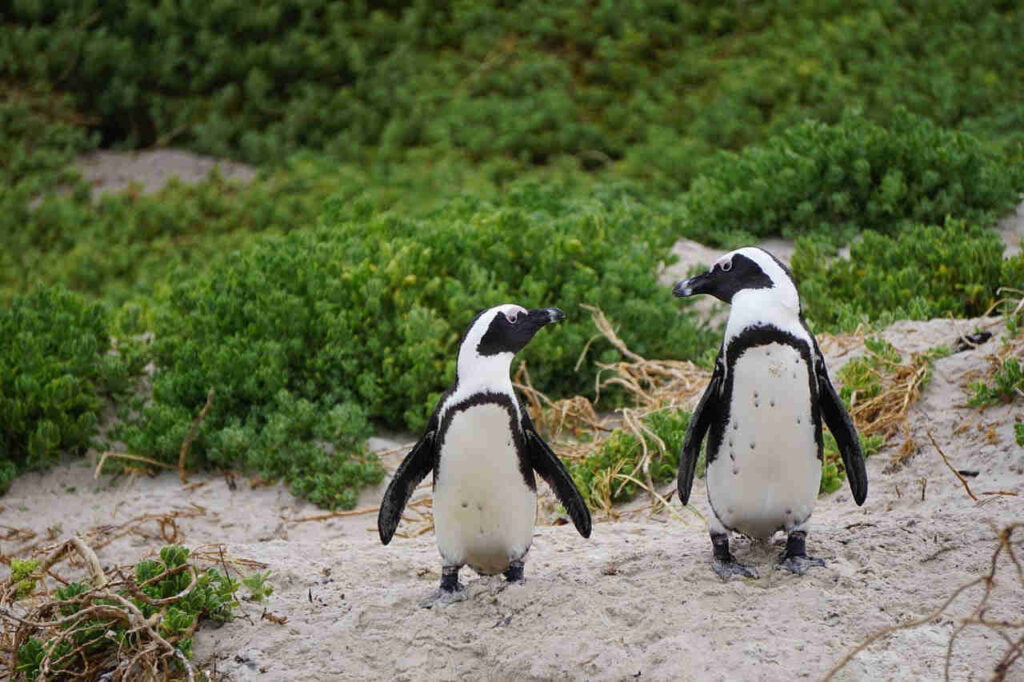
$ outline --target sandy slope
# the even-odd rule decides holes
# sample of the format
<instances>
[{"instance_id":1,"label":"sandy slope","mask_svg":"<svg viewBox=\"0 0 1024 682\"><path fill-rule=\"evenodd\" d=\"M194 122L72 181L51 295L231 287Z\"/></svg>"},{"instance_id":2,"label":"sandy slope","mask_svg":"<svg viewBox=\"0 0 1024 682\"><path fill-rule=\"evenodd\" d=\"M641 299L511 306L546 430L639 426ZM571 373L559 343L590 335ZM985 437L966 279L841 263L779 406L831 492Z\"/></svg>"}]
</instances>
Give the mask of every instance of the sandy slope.
<instances>
[{"instance_id":1,"label":"sandy slope","mask_svg":"<svg viewBox=\"0 0 1024 682\"><path fill-rule=\"evenodd\" d=\"M58 524L60 535L196 504L206 513L178 521L189 545L224 541L232 555L263 560L273 569L276 592L265 608L289 621L282 625L260 619L262 607L246 603L245 616L219 629L203 629L196 642L197 661L234 679L747 679L819 678L854 645L877 629L915 619L937 606L952 590L986 571L994 545L992 527L1024 520L1024 451L1012 441L1012 406L979 413L965 407L962 385L998 347L996 342L938 361L932 383L912 413L913 434L923 444L928 427L958 468L980 471L970 484L982 502L972 502L929 444L896 473L886 470L898 443L869 460L870 491L867 505L857 509L844 489L820 501L808 551L828 559L828 566L801 578L770 570L779 547L752 547L743 540L733 542L740 559L757 564L760 580L723 583L709 569L709 541L697 515L681 512L688 521L639 513L617 522L598 522L588 542L568 526L540 526L528 561L526 583L507 588L499 578L480 578L464 571L470 599L443 609L421 610L416 602L434 588L440 570L432 533L380 546L371 514L300 524L292 520L318 511L277 486L252 488L243 480L232 491L221 476L192 477L199 485L184 489L174 476L94 481L87 466L67 464L46 474L23 476L1 501L0 524L39 530ZM946 617L924 627L900 633L860 654L839 679L938 679L953 620ZM952 670L955 679L987 679L1006 643L989 632L968 630L958 641ZM911 352L951 341L965 322L900 323L885 334L900 348ZM99 551L103 562L128 562L160 544L154 523L152 537L129 536ZM1024 611L1024 591L1004 572L990 617L1019 617ZM693 496L702 512L706 507L702 481ZM366 492L361 503L376 504L380 489ZM994 490L1021 493L1022 497L981 495ZM1024 663L1018 663L1009 679L1024 679ZM953 612L965 614L976 590ZM855 353L832 358L833 369Z\"/></svg>"}]
</instances>

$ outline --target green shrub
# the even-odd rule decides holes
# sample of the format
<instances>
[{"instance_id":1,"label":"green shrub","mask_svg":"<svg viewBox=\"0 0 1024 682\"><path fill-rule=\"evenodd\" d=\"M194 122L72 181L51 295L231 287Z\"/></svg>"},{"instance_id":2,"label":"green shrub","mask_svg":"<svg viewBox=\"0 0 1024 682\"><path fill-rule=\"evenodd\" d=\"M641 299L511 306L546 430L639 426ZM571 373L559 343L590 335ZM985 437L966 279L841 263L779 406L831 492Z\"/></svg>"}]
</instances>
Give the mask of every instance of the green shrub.
<instances>
[{"instance_id":1,"label":"green shrub","mask_svg":"<svg viewBox=\"0 0 1024 682\"><path fill-rule=\"evenodd\" d=\"M106 144L183 144L210 153L273 163L302 147L349 159L371 147L389 156L410 148L455 149L475 159L505 155L539 164L568 153L595 167L625 158L626 170L674 190L684 187L705 152L721 147L737 149L809 117L834 123L850 107L878 121L899 104L946 127L968 126L987 136L1002 137L1020 129L1020 69L1024 59L1024 24L1018 4L987 0L968 3L784 0L729 5L651 0L628 3L552 2L326 2L287 0L258 7L236 0L202 4L35 0L10 3L0 27L0 77L24 83L58 83L94 121Z\"/></svg>"},{"instance_id":2,"label":"green shrub","mask_svg":"<svg viewBox=\"0 0 1024 682\"><path fill-rule=\"evenodd\" d=\"M951 219L942 226L915 225L896 235L867 231L851 245L849 259L837 258L833 247L823 241L807 238L798 239L791 264L800 289L805 315L818 326L827 329L851 329L866 321L890 321L896 319L926 319L945 316L969 317L984 314L996 299L998 287L1004 283L1024 281L1024 256L1003 260L1004 245L996 232Z\"/></svg>"},{"instance_id":3,"label":"green shrub","mask_svg":"<svg viewBox=\"0 0 1024 682\"><path fill-rule=\"evenodd\" d=\"M106 396L126 391L131 385L131 378L140 372L143 357L135 345L125 340L113 353L108 316L103 306L61 289L39 289L30 294L16 297L9 308L0 308L0 336L4 341L0 356L0 491L5 490L15 472L52 464L62 452L82 453L91 443Z\"/></svg>"},{"instance_id":4,"label":"green shrub","mask_svg":"<svg viewBox=\"0 0 1024 682\"><path fill-rule=\"evenodd\" d=\"M224 622L230 620L238 603L236 596L240 584L221 570L210 568L202 572L191 563L189 549L178 546L165 546L160 550L159 559L140 560L133 570L136 593L128 589L116 589L117 595L126 599L154 626L160 636L190 660L194 634L201 621ZM50 674L80 677L97 670L112 669L154 642L140 639L137 627L128 628L128 611L123 621L108 615L77 619L71 617L93 606L121 607L119 603L109 597L91 597L89 586L79 582L71 582L55 590L53 599L63 603L58 610L59 626L46 631L47 638L33 636L18 647L15 672L30 680L38 679L45 659L49 654ZM165 658L147 673L176 678L186 673L177 658L160 651ZM151 600L165 600L164 604L153 604ZM79 655L67 656L77 648ZM133 672L143 674L138 667Z\"/></svg>"},{"instance_id":5,"label":"green shrub","mask_svg":"<svg viewBox=\"0 0 1024 682\"><path fill-rule=\"evenodd\" d=\"M351 506L360 487L380 480L382 472L376 460L359 453L369 417L391 426L421 428L441 391L453 378L458 338L477 310L506 301L564 307L571 321L537 337L526 351L535 383L561 396L593 388L592 370L574 372L575 361L594 332L580 303L600 304L634 350L654 356L694 354L707 337L678 315L674 301L655 283L654 270L661 251L632 235L656 217L617 198L567 201L557 191L525 186L499 206L461 199L420 220L370 212L363 204L340 199L329 205L321 228L266 237L227 257L216 271L181 277L155 316L153 403L142 410L141 418L115 433L134 451L173 461L192 420L213 387L217 397L190 451L190 465L247 466L269 477L285 476L296 492L328 506ZM595 342L593 353L615 355L613 348Z\"/></svg>"},{"instance_id":6,"label":"green shrub","mask_svg":"<svg viewBox=\"0 0 1024 682\"><path fill-rule=\"evenodd\" d=\"M597 449L585 458L568 461L568 468L576 484L590 507L602 509L612 504L631 500L638 490L637 484L624 477L631 476L637 480L644 481L643 472L634 471L642 457L643 449L639 439L630 431L618 427L602 442ZM651 454L649 468L652 480L656 483L672 480L676 476L682 444L690 418L690 413L664 410L648 414L640 421L664 443L664 450L650 434L644 433L645 444Z\"/></svg>"},{"instance_id":7,"label":"green shrub","mask_svg":"<svg viewBox=\"0 0 1024 682\"><path fill-rule=\"evenodd\" d=\"M808 233L823 235L834 242L845 241L863 229L891 233L907 223L940 223L949 215L973 219L991 219L1014 206L1021 177L968 135L942 129L923 118L898 109L885 128L857 115L846 116L836 125L807 122L794 126L761 146L750 147L737 154L723 153L704 175L696 179L682 201L686 210L683 234L719 243L745 241L772 235L794 237Z\"/></svg>"},{"instance_id":8,"label":"green shrub","mask_svg":"<svg viewBox=\"0 0 1024 682\"><path fill-rule=\"evenodd\" d=\"M967 403L974 407L984 407L1007 403L1024 398L1024 369L1020 360L1013 357L1007 357L991 375L991 383L984 381L976 381L971 384L972 395Z\"/></svg>"}]
</instances>

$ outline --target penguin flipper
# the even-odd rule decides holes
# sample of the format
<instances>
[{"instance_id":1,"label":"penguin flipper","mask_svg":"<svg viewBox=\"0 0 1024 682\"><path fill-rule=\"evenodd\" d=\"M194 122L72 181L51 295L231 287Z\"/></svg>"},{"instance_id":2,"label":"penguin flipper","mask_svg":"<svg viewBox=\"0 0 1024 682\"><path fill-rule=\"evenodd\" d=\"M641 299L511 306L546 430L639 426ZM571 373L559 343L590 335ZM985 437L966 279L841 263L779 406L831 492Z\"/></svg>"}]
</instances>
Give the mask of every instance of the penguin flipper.
<instances>
[{"instance_id":1,"label":"penguin flipper","mask_svg":"<svg viewBox=\"0 0 1024 682\"><path fill-rule=\"evenodd\" d=\"M866 499L868 484L865 463L856 429L848 413L830 379L820 350L815 342L815 369L818 385L818 401L822 416L837 444L855 502L859 507Z\"/></svg>"},{"instance_id":2,"label":"penguin flipper","mask_svg":"<svg viewBox=\"0 0 1024 682\"><path fill-rule=\"evenodd\" d=\"M583 537L590 538L592 523L590 513L584 500L563 463L536 430L528 414L523 409L522 425L528 458L531 466L552 489L560 503L565 507L577 530Z\"/></svg>"},{"instance_id":3,"label":"penguin flipper","mask_svg":"<svg viewBox=\"0 0 1024 682\"><path fill-rule=\"evenodd\" d=\"M378 528L380 539L384 545L389 544L400 520L402 512L415 489L425 476L432 471L437 458L435 440L436 428L428 428L428 430L407 455L395 472L381 502L378 517ZM437 427L433 422L430 426Z\"/></svg>"},{"instance_id":4,"label":"penguin flipper","mask_svg":"<svg viewBox=\"0 0 1024 682\"><path fill-rule=\"evenodd\" d=\"M684 505L689 503L696 466L700 453L701 445L714 417L718 412L718 403L724 376L723 361L720 352L710 381L700 401L692 413L683 444L680 457L677 482L677 487L680 501Z\"/></svg>"}]
</instances>

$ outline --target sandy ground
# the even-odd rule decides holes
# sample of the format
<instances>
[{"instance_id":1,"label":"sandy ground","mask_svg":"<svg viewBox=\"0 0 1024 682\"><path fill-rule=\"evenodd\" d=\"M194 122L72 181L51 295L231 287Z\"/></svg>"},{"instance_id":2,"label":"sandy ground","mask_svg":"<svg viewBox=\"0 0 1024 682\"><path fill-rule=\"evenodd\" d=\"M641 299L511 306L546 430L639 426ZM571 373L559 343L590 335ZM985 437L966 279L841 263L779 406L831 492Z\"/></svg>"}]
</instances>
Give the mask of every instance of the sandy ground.
<instances>
[{"instance_id":1,"label":"sandy ground","mask_svg":"<svg viewBox=\"0 0 1024 682\"><path fill-rule=\"evenodd\" d=\"M244 183L249 182L256 177L257 172L253 167L240 163L201 156L188 151L171 149L153 149L134 152L100 150L78 158L78 165L84 179L92 186L94 194L118 192L128 188L133 183L139 186L144 193L156 192L174 177L185 183L195 183L203 181L216 167L224 178Z\"/></svg>"},{"instance_id":2,"label":"sandy ground","mask_svg":"<svg viewBox=\"0 0 1024 682\"><path fill-rule=\"evenodd\" d=\"M964 383L986 367L999 342L993 342L937 361L932 382L910 414L911 434L922 446L903 468L893 472L889 464L901 438L869 460L870 493L864 508L855 507L846 488L820 500L807 548L829 564L802 577L771 570L780 547L752 546L742 538L733 542L739 559L756 564L762 578L723 583L710 569L710 545L700 517L677 507L679 517L640 510L617 521L598 521L590 541L579 537L570 526L538 526L523 584L507 587L500 578L480 578L464 570L469 599L445 608L422 610L416 603L433 590L441 572L432 533L379 545L373 513L313 522L295 522L319 511L278 486L251 487L243 478L232 488L224 476L196 475L186 488L173 476L94 479L86 464L71 464L20 478L1 501L0 524L42 530L56 525L60 536L153 513L192 509L196 516L177 520L187 545L223 542L231 555L267 562L276 592L265 605L243 604L243 616L220 628L205 627L196 638L196 661L235 680L479 679L704 680L820 679L851 648L875 631L927 615L959 586L985 573L995 545L993 528L1024 519L1024 497L983 494L1001 491L1024 495L1024 451L1012 442L1013 405L980 412L965 407ZM965 593L948 614L922 627L899 632L860 654L837 679L941 679L946 646L956 622L981 596L978 589ZM952 679L987 679L1007 644L989 631L973 627L960 635L952 659ZM897 324L884 335L903 351L913 352L950 342L976 323L949 321ZM1002 570L989 616L1019 619L1024 610L1024 589ZM129 536L99 551L103 563L129 562L161 545L154 523L150 537ZM926 438L928 428L957 469L979 472L968 482L980 501L971 500ZM707 512L702 481L696 481L694 498L699 511ZM365 491L359 505L375 506L382 490ZM830 358L833 370L859 351L853 349ZM264 608L288 621L283 625L259 618ZM1007 679L1024 679L1024 663L1018 662ZM402 453L384 459L392 469Z\"/></svg>"},{"instance_id":3,"label":"sandy ground","mask_svg":"<svg viewBox=\"0 0 1024 682\"><path fill-rule=\"evenodd\" d=\"M757 565L761 578L723 583L710 569L710 546L702 518L688 510L656 515L640 507L616 520L598 520L588 541L566 525L539 525L522 584L509 587L499 578L480 578L464 570L469 600L441 609L418 609L417 602L435 588L441 568L431 532L380 546L372 513L308 522L298 520L322 511L291 496L282 485L257 486L235 476L193 475L186 487L174 476L93 478L91 466L80 462L21 477L0 501L0 528L28 528L60 538L148 514L183 513L176 523L186 545L223 543L231 555L264 561L272 571L275 593L265 605L243 603L240 618L220 628L205 627L196 635L196 660L208 670L235 680L479 679L696 680L818 679L864 638L884 628L909 622L931 612L960 586L988 572L997 528L1024 520L1024 450L1013 443L1012 421L1023 417L1019 404L980 412L966 407L964 386L986 368L999 343L994 340L976 349L938 360L932 382L909 414L910 434L920 448L900 469L890 464L903 439L897 438L867 463L871 489L865 507L855 507L846 488L820 499L807 549L829 563L801 578L771 569L781 546L753 546L741 538L732 543L739 559ZM837 677L843 680L941 680L947 645L957 622L979 602L979 588L964 593L944 615L923 626L897 632L860 653ZM172 150L126 154L105 152L83 159L81 168L97 192L116 191L135 181L153 192L174 175L189 183L207 176L216 161ZM969 628L958 638L951 660L951 679L988 679L1007 644L987 629ZM950 343L978 322L948 320L894 325L884 335L905 353ZM163 544L156 522L99 550L104 564L131 563ZM1005 565L1000 571L989 617L1021 619L1024 592ZM679 242L680 262L662 273L665 282L684 276L694 264L711 264L721 253L694 243ZM999 225L1009 253L1020 250L1024 205ZM978 501L971 499L927 439L930 430L956 469L978 473L967 480ZM221 161L221 172L242 182L252 178L252 169ZM832 372L860 350L829 350ZM702 480L697 480L693 497L699 513L708 512ZM358 507L375 507L384 488L363 493ZM783 242L764 245L785 260L792 246ZM391 448L410 436L372 441L376 448ZM554 521L549 495L542 502L541 521ZM1024 663L1018 661L1006 679L1024 680ZM402 452L384 457L390 470L401 460ZM17 551L17 541L0 543L0 552ZM713 319L724 311L709 305L703 312ZM287 623L260 618L265 609Z\"/></svg>"}]
</instances>

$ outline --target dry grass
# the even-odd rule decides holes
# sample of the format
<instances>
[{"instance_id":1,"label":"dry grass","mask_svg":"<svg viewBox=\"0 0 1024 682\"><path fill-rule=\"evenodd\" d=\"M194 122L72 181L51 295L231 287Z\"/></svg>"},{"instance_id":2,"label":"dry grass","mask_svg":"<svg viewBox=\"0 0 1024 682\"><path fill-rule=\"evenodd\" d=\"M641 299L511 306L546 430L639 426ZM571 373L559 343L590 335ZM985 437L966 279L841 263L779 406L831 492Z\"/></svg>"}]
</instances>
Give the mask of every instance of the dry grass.
<instances>
[{"instance_id":1,"label":"dry grass","mask_svg":"<svg viewBox=\"0 0 1024 682\"><path fill-rule=\"evenodd\" d=\"M554 401L533 387L525 363L521 364L513 382L524 395L532 418L550 439L558 439L555 448L559 455L569 461L586 459L597 453L614 430L619 429L633 436L638 444L635 459L620 463L599 472L587 497L599 514L616 519L619 515L612 501L626 485L633 484L644 490L650 501L646 511L670 510L671 493L667 497L660 495L649 471L652 458L658 454L665 454L667 444L644 423L644 418L658 411L690 410L699 399L710 377L710 372L689 361L667 360L648 360L630 350L617 334L612 324L598 308L584 306L590 313L597 332L593 340L604 337L625 359L614 363L597 363L599 370L595 383L595 401L580 396ZM597 409L602 394L614 389L624 391L630 405L602 415ZM576 365L581 365L587 352L586 348Z\"/></svg>"},{"instance_id":2,"label":"dry grass","mask_svg":"<svg viewBox=\"0 0 1024 682\"><path fill-rule=\"evenodd\" d=\"M121 524L99 526L62 542L51 542L59 531L51 528L43 537L28 529L9 529L6 538L24 541L20 547L0 557L0 561L9 565L15 559L39 561L32 571L32 595L19 594L19 587L10 577L0 583L0 677L17 680L18 650L31 638L47 641L46 652L41 664L39 680L62 679L150 680L197 679L197 671L177 644L182 635L169 640L160 632L164 609L187 597L197 584L198 575L208 567L216 567L227 575L267 568L261 561L228 558L222 545L202 545L191 552L188 562L141 584L137 583L132 565L103 568L94 551L130 534L179 545L185 538L176 520L206 514L204 509L195 505L163 514L145 514ZM155 600L141 591L145 585L184 570L192 576L187 588L178 594ZM71 573L85 573L89 589L71 598L58 599L55 590L72 582ZM162 610L147 619L136 603L141 600L152 606ZM120 641L113 640L113 626L122 626L126 634ZM99 633L97 623L110 623Z\"/></svg>"}]
</instances>

